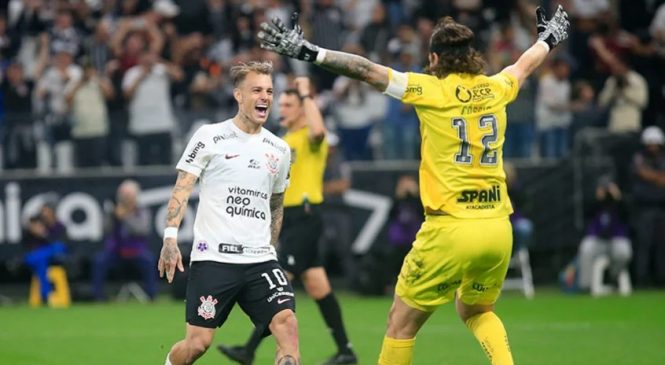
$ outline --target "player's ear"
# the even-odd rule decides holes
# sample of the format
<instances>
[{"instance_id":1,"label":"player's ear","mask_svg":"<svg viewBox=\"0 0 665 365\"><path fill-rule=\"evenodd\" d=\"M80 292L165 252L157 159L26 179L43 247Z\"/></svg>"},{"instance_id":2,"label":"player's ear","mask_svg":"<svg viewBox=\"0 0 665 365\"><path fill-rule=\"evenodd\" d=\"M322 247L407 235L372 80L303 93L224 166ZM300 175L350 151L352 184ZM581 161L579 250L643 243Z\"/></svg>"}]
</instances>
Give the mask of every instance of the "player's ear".
<instances>
[{"instance_id":1,"label":"player's ear","mask_svg":"<svg viewBox=\"0 0 665 365\"><path fill-rule=\"evenodd\" d=\"M239 104L242 100L242 95L239 88L234 88L233 93L234 98Z\"/></svg>"},{"instance_id":2,"label":"player's ear","mask_svg":"<svg viewBox=\"0 0 665 365\"><path fill-rule=\"evenodd\" d=\"M437 65L439 61L439 57L437 53L431 52L428 57L429 62L429 66L430 68L435 66Z\"/></svg>"}]
</instances>

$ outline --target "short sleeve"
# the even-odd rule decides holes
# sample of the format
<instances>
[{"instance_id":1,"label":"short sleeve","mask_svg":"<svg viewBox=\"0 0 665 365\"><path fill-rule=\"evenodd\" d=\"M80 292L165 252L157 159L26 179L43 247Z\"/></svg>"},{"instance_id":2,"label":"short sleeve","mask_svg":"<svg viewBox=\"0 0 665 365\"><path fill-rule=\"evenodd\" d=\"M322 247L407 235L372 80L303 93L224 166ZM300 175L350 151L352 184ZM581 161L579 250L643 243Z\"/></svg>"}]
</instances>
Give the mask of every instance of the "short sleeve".
<instances>
[{"instance_id":1,"label":"short sleeve","mask_svg":"<svg viewBox=\"0 0 665 365\"><path fill-rule=\"evenodd\" d=\"M272 193L278 194L284 192L288 186L290 177L291 157L291 152L288 147L284 156L280 162L280 166L279 171L272 189Z\"/></svg>"},{"instance_id":2,"label":"short sleeve","mask_svg":"<svg viewBox=\"0 0 665 365\"><path fill-rule=\"evenodd\" d=\"M507 72L501 72L491 77L491 78L495 80L499 88L503 89L504 100L508 103L512 102L516 98L519 91L519 83L517 79L511 74Z\"/></svg>"},{"instance_id":3,"label":"short sleeve","mask_svg":"<svg viewBox=\"0 0 665 365\"><path fill-rule=\"evenodd\" d=\"M202 126L193 134L176 167L179 170L185 171L199 177L202 171L205 169L209 162L211 155L211 144L206 135L206 126Z\"/></svg>"},{"instance_id":4,"label":"short sleeve","mask_svg":"<svg viewBox=\"0 0 665 365\"><path fill-rule=\"evenodd\" d=\"M389 84L384 93L401 101L404 103L419 106L427 106L440 107L445 102L441 80L434 76L425 74L409 72L404 73L389 69Z\"/></svg>"}]
</instances>

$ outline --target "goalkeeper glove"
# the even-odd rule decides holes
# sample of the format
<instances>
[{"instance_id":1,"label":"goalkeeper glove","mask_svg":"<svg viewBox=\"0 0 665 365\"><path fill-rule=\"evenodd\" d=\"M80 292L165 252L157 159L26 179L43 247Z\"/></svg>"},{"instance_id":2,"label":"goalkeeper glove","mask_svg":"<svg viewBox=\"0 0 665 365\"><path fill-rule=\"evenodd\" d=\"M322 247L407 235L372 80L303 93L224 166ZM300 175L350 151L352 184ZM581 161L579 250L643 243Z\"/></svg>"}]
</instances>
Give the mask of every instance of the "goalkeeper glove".
<instances>
[{"instance_id":1,"label":"goalkeeper glove","mask_svg":"<svg viewBox=\"0 0 665 365\"><path fill-rule=\"evenodd\" d=\"M309 62L314 62L322 49L304 39L302 29L298 24L298 13L294 12L292 16L293 28L288 30L284 23L279 18L275 17L271 20L271 24L264 22L260 25L262 30L257 34L262 48L293 58Z\"/></svg>"},{"instance_id":2,"label":"goalkeeper glove","mask_svg":"<svg viewBox=\"0 0 665 365\"><path fill-rule=\"evenodd\" d=\"M570 28L570 23L568 19L568 15L561 5L559 5L554 15L550 20L546 20L544 11L541 6L536 9L538 40L543 41L548 45L550 50L551 50L564 40L568 38L568 32Z\"/></svg>"}]
</instances>

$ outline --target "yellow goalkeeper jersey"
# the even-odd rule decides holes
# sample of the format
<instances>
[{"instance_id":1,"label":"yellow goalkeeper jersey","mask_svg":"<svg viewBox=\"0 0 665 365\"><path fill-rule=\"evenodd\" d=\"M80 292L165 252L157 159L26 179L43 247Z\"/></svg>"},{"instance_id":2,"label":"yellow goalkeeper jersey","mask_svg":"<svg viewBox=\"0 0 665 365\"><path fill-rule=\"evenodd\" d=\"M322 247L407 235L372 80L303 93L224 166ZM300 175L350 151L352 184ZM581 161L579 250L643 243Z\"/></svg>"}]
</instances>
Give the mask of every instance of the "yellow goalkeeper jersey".
<instances>
[{"instance_id":1,"label":"yellow goalkeeper jersey","mask_svg":"<svg viewBox=\"0 0 665 365\"><path fill-rule=\"evenodd\" d=\"M291 158L292 162L290 172L290 181L289 186L286 190L284 200L284 206L289 207L302 205L306 198L309 203L318 204L323 202L323 177L327 159L328 149L328 145L326 139L317 144L310 142L309 135L309 127L305 127L296 131L285 134L283 138L288 144L291 150Z\"/></svg>"},{"instance_id":2,"label":"yellow goalkeeper jersey","mask_svg":"<svg viewBox=\"0 0 665 365\"><path fill-rule=\"evenodd\" d=\"M508 197L502 158L502 149L506 127L506 105L513 101L517 95L519 87L517 79L504 72L492 76L464 74L451 74L441 79L432 75L417 73L402 73L390 70L390 83L385 93L415 107L419 119L422 142L421 149L421 162L419 170L421 199L426 211L430 213L442 212L461 218L487 218L505 216L512 213L512 206Z\"/></svg>"}]
</instances>

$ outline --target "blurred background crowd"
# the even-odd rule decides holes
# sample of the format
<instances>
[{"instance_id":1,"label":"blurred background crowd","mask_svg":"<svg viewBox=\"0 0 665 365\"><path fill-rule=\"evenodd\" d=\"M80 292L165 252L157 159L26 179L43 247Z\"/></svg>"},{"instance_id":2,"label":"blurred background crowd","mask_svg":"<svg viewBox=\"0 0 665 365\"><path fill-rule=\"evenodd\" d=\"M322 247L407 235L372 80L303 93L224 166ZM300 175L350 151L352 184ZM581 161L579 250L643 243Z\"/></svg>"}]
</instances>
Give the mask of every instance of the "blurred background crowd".
<instances>
[{"instance_id":1,"label":"blurred background crowd","mask_svg":"<svg viewBox=\"0 0 665 365\"><path fill-rule=\"evenodd\" d=\"M201 124L221 121L236 114L228 68L240 61L264 59L273 61L276 94L286 89L296 75L310 75L316 89L315 100L322 110L334 150L326 174L329 223L324 240L345 242L331 250L349 250L351 219L342 197L351 185L348 161L354 166L354 183L372 180L373 164L396 160L415 162L402 170L412 170L419 157L419 124L412 108L383 95L364 84L261 50L255 41L259 23L276 16L288 24L296 10L308 39L320 46L359 54L401 71L421 71L426 60L429 39L437 19L448 14L476 32L475 46L487 57L486 73L495 73L511 64L535 41L535 7L541 5L550 10L561 2L571 16L572 29L569 40L556 49L545 65L524 84L516 100L509 107L504 157L518 167L521 177L509 170L510 193L517 211L513 219L517 246L524 247L556 241L575 249L542 256L550 267L562 268L571 256L577 256L575 285L589 286L589 266L600 253L612 257L615 276L629 264L638 285L665 285L665 157L665 0L575 0L553 1L505 0L0 0L0 166L8 176L30 176L56 173L67 176L100 168L131 174L144 166L173 167L191 133ZM390 266L398 267L422 218L417 198L417 179L396 172L393 177L394 201L382 238L387 238ZM94 279L98 299L107 268L126 254L150 267L154 258L141 251L116 251L115 241L107 239L105 252L96 255ZM106 209L112 222L134 221L114 234L145 237L148 226L139 209L113 207ZM279 115L275 107L266 127L277 132ZM154 295L154 278L145 274L149 295ZM43 239L46 230L27 224ZM344 257L350 254L337 252L331 257ZM359 265L378 265L367 260ZM556 167L545 172L541 166ZM326 262L344 266L334 259Z\"/></svg>"},{"instance_id":2,"label":"blurred background crowd","mask_svg":"<svg viewBox=\"0 0 665 365\"><path fill-rule=\"evenodd\" d=\"M418 126L413 110L363 85L296 61L286 60L258 48L255 39L258 23L276 16L289 23L292 11L298 11L307 36L317 45L356 53L403 71L421 71L433 27L439 16L450 15L475 30L477 48L486 55L488 73L497 72L514 61L535 40L534 13L536 2L524 0L248 0L9 0L0 9L0 70L2 74L0 120L3 168L67 171L78 167L156 165L172 165L193 125L226 119L235 112L227 71L235 62L253 59L272 59L276 68L275 82L277 90L284 89L293 75L311 73L318 90L317 102L324 111L328 128L337 134L346 160L418 159ZM516 102L510 106L505 155L510 158L559 159L570 155L575 146L596 152L598 140L605 144L633 138L647 125L665 125L665 7L660 0L615 1L603 0L563 0L573 20L571 39L523 87ZM275 110L268 128L277 129Z\"/></svg>"}]
</instances>

